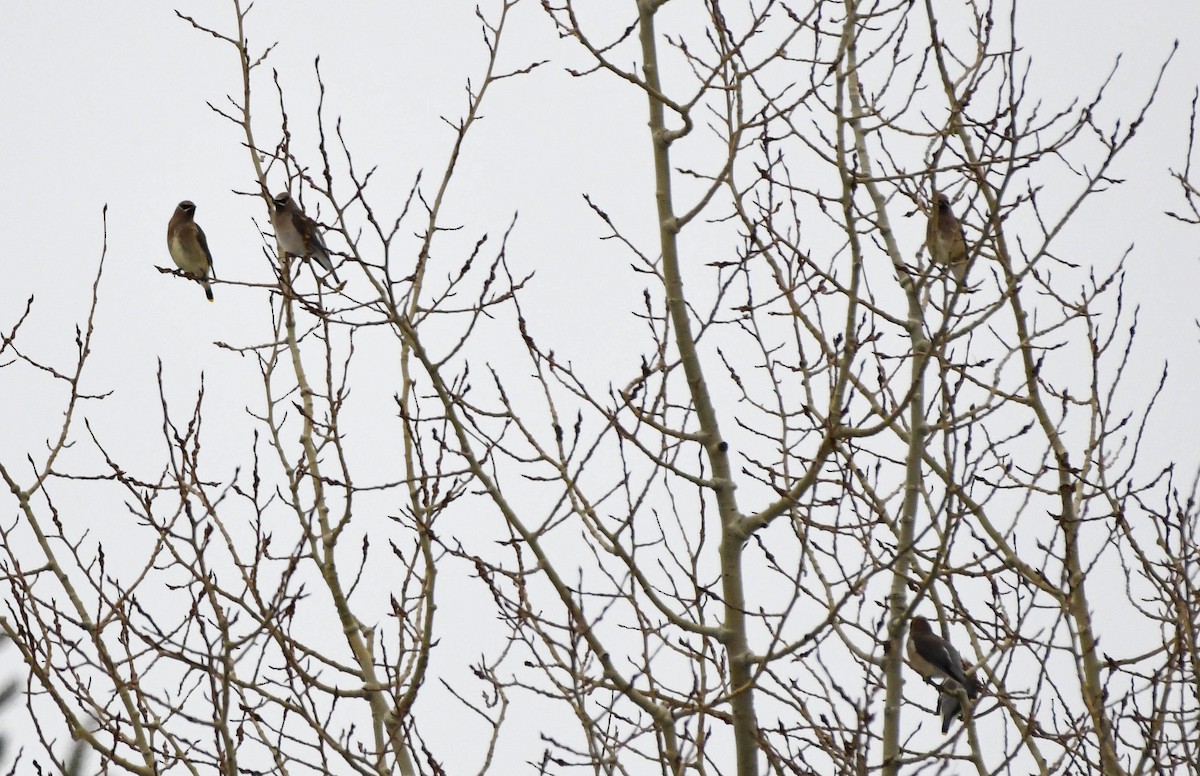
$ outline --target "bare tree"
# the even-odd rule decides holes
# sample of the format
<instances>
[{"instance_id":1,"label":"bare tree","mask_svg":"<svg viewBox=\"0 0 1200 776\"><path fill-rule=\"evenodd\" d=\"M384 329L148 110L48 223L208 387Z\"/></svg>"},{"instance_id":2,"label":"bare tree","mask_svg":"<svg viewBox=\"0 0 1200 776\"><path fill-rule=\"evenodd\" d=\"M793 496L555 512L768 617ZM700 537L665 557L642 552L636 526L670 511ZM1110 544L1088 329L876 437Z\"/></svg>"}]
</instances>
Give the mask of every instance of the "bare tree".
<instances>
[{"instance_id":1,"label":"bare tree","mask_svg":"<svg viewBox=\"0 0 1200 776\"><path fill-rule=\"evenodd\" d=\"M274 282L256 287L274 325L222 347L231 363L252 364L259 393L246 401L254 445L235 452L205 445L205 389L186 410L161 397L163 462L154 472L125 464L78 415L104 397L84 392L99 283L70 368L55 367L18 348L22 317L2 340L10 359L66 391L64 422L45 452L22 466L0 461L18 518L0 527L10 602L0 624L30 668L34 715L53 709L111 772L439 773L461 737L478 772L855 773L960 765L982 773L1145 773L1197 767L1195 482L1180 495L1173 466L1154 471L1136 461L1165 374L1127 389L1138 317L1125 302L1123 255L1072 256L1055 242L1095 193L1116 184L1109 171L1145 119L1170 56L1126 120L1101 124L1106 92L1051 110L1030 91L1011 9L971 4L936 13L932 3L704 3L704 14L659 0L619 4L545 0L540 11L573 46L572 89L616 83L644 98L647 113L614 120L647 127L653 187L612 204L579 187L613 262L645 290L641 308L606 312L638 321L642 339L622 343L634 368L555 351L555 325L533 272L542 257L509 254L516 218L499 239L443 216L481 109L507 81L561 66L504 46L519 0L500 0L477 11L487 65L472 77L439 174L417 177L405 202L380 204L338 121L325 116L319 59L312 75L323 101L313 117L292 113L284 80L247 41L252 9L235 0L228 25L180 16L241 64L237 95L212 106L244 143L263 223L282 187L324 228L343 283L262 239ZM925 687L905 663L907 623L918 612L931 619L983 688L941 739L938 711L951 689ZM58 489L79 489L121 504L140 535L142 566L113 568L100 540L60 520ZM447 617L478 622L470 660L446 649ZM928 234L963 232L966 260L947 267ZM104 465L97 473L62 464L60 454L81 437ZM1134 648L1102 638L1121 619L1141 637ZM237 460L233 477L213 479L212 460ZM652 213L653 234L630 222L629 211ZM300 123L316 127L315 148L301 141ZM1119 589L1120 615L1101 612ZM606 304L577 292L574 305Z\"/></svg>"}]
</instances>

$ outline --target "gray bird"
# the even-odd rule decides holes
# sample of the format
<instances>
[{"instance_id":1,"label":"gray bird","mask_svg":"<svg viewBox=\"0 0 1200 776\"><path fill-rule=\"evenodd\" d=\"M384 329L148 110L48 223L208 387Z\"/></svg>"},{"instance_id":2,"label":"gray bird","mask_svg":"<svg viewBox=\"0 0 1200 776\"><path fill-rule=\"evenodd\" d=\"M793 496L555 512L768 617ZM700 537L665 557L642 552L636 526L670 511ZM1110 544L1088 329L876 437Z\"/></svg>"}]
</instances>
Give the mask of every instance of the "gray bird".
<instances>
[{"instance_id":1,"label":"gray bird","mask_svg":"<svg viewBox=\"0 0 1200 776\"><path fill-rule=\"evenodd\" d=\"M932 260L937 263L949 266L959 284L963 284L969 268L966 242L961 224L952 211L948 198L943 194L937 193L928 217L926 236L926 245Z\"/></svg>"},{"instance_id":2,"label":"gray bird","mask_svg":"<svg viewBox=\"0 0 1200 776\"><path fill-rule=\"evenodd\" d=\"M946 678L954 680L967 689L968 698L973 699L979 694L979 682L973 677L966 674L961 656L949 642L934 633L927 619L921 616L916 616L912 618L907 647L907 653L912 667L927 680Z\"/></svg>"},{"instance_id":3,"label":"gray bird","mask_svg":"<svg viewBox=\"0 0 1200 776\"><path fill-rule=\"evenodd\" d=\"M201 228L194 220L195 204L187 199L178 204L168 225L167 238L169 252L174 262L181 271L198 281L203 287L208 301L213 301L213 292L208 278L212 274L212 259L205 234Z\"/></svg>"},{"instance_id":4,"label":"gray bird","mask_svg":"<svg viewBox=\"0 0 1200 776\"><path fill-rule=\"evenodd\" d=\"M963 686L951 678L946 678L941 685L938 704L938 712L942 718L942 726L941 731L943 735L947 734L954 718L963 719L963 703L962 698Z\"/></svg>"},{"instance_id":5,"label":"gray bird","mask_svg":"<svg viewBox=\"0 0 1200 776\"><path fill-rule=\"evenodd\" d=\"M340 283L333 266L328 249L315 221L306 215L293 200L289 193L285 191L275 196L272 202L271 219L277 238L280 252L300 257L313 257L333 278L335 283Z\"/></svg>"}]
</instances>

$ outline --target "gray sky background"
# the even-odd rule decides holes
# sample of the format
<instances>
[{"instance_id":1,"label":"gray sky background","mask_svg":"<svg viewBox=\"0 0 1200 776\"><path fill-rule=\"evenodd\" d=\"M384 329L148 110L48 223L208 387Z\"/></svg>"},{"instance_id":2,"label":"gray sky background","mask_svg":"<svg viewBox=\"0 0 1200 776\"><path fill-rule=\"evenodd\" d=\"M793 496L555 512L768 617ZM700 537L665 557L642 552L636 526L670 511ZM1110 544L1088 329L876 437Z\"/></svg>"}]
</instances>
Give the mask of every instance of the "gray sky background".
<instances>
[{"instance_id":1,"label":"gray sky background","mask_svg":"<svg viewBox=\"0 0 1200 776\"><path fill-rule=\"evenodd\" d=\"M270 272L259 228L269 224L261 200L232 193L251 190L254 177L237 128L207 108L241 89L233 47L191 29L166 2L57 3L9 1L0 6L0 177L0 330L9 331L30 295L36 302L20 341L28 355L64 368L73 363L74 327L82 323L103 240L101 210L108 206L108 248L88 391L113 394L85 414L116 457L152 467L162 451L160 407L154 377L160 359L169 395L182 412L205 375L208 444L249 445L244 399L256 372L213 344L263 342L270 330L261 290L217 284L211 306L197 286L154 270L171 265L165 242L166 225L178 200L193 199L220 279L268 283ZM442 245L466 250L484 231L496 239L519 213L508 251L516 269L536 272L530 311L540 335L591 374L623 382L639 363L621 344L642 327L627 312L638 308L645 280L629 271L629 259L599 240L604 230L582 200L585 192L647 245L653 245L653 196L643 96L608 75L572 79L563 68L587 66L576 47L558 39L536 1L517 7L501 61L510 69L549 59L534 75L498 83L467 146L445 219L468 228ZM1107 127L1118 113L1132 119L1176 37L1181 46L1145 124L1111 175L1129 182L1091 200L1058 245L1060 257L1106 270L1130 247L1126 302L1143 308L1130 379L1123 394L1134 411L1151 391L1166 360L1172 372L1144 452L1149 467L1174 459L1189 473L1195 468L1197 297L1200 280L1200 228L1181 225L1163 214L1183 206L1169 170L1184 167L1190 105L1200 74L1200 3L1025 2L1018 14L1019 42L1031 62L1030 91L1042 98L1047 115L1095 92L1120 54L1124 57L1097 120ZM418 171L439 175L453 136L442 120L463 115L467 78L477 82L485 61L472 2L335 2L260 0L248 19L251 46L279 43L253 85L259 144L269 148L278 137L278 108L269 68L277 68L288 99L294 152L316 166L314 58L320 54L328 120L340 116L359 169L379 165L373 201L399 207ZM36 374L0 369L0 454L6 462L39 455L61 416L61 391ZM217 30L232 30L228 3L206 1L174 6ZM358 363L362 394L388 402L387 366ZM902 244L919 249L925 224L919 214L900 226ZM451 772L463 772L476 753L443 747ZM693 266L725 257L717 244L694 246ZM1077 191L1078 181L1044 181L1051 198ZM696 0L673 0L680 18L701 9ZM630 3L594 2L596 19ZM91 514L98 523L117 523L119 515ZM469 633L473 622L442 625ZM529 757L508 751L513 764ZM95 461L81 448L79 462Z\"/></svg>"}]
</instances>

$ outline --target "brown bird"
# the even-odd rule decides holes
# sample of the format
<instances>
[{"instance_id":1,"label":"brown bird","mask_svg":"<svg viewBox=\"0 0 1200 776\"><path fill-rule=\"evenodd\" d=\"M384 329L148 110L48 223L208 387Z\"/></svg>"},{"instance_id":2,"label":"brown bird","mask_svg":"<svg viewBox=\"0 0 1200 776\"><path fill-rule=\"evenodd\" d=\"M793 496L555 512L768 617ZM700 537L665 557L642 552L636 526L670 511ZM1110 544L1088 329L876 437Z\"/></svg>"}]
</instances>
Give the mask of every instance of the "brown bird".
<instances>
[{"instance_id":1,"label":"brown bird","mask_svg":"<svg viewBox=\"0 0 1200 776\"><path fill-rule=\"evenodd\" d=\"M277 238L280 251L298 257L313 257L333 278L335 283L340 283L333 266L328 249L316 222L305 214L291 197L286 191L274 196L271 219Z\"/></svg>"},{"instance_id":2,"label":"brown bird","mask_svg":"<svg viewBox=\"0 0 1200 776\"><path fill-rule=\"evenodd\" d=\"M927 619L921 616L916 616L912 618L907 647L907 652L911 666L928 681L940 678L951 679L966 688L969 699L977 697L980 689L978 681L972 676L967 676L962 658L952 645L933 631Z\"/></svg>"},{"instance_id":3,"label":"brown bird","mask_svg":"<svg viewBox=\"0 0 1200 776\"><path fill-rule=\"evenodd\" d=\"M195 204L187 199L179 203L168 225L167 240L169 252L174 262L181 271L198 281L203 287L208 301L213 301L213 292L208 279L212 272L212 259L205 234L201 228L194 220Z\"/></svg>"},{"instance_id":4,"label":"brown bird","mask_svg":"<svg viewBox=\"0 0 1200 776\"><path fill-rule=\"evenodd\" d=\"M934 262L949 266L959 284L963 284L969 268L966 243L961 223L952 211L949 201L945 194L937 193L931 208L927 224L926 245L931 257Z\"/></svg>"}]
</instances>

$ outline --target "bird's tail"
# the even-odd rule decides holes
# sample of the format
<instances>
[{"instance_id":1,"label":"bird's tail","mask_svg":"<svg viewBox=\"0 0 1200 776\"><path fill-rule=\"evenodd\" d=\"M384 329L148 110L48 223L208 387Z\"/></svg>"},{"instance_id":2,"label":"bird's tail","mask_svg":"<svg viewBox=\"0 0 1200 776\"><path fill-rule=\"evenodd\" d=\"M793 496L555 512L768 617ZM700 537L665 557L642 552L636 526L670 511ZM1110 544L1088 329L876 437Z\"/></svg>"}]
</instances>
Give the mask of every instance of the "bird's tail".
<instances>
[{"instance_id":1,"label":"bird's tail","mask_svg":"<svg viewBox=\"0 0 1200 776\"><path fill-rule=\"evenodd\" d=\"M328 272L333 279L335 285L342 283L337 275L333 265L332 259L328 253L321 251L314 251L312 256L321 267Z\"/></svg>"}]
</instances>

